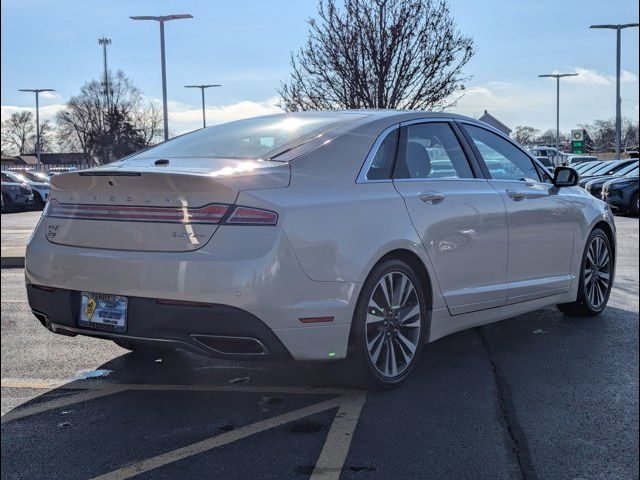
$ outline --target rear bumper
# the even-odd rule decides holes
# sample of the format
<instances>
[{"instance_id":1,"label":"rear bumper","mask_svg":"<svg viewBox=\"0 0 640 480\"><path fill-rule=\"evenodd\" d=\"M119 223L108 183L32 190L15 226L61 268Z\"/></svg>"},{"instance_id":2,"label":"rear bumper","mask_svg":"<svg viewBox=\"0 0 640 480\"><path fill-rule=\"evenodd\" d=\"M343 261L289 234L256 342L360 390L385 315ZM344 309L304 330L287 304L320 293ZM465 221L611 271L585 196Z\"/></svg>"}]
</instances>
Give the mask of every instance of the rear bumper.
<instances>
[{"instance_id":1,"label":"rear bumper","mask_svg":"<svg viewBox=\"0 0 640 480\"><path fill-rule=\"evenodd\" d=\"M32 311L44 326L53 332L68 335L85 335L114 340L125 340L154 345L182 348L199 354L231 359L246 358L267 358L290 359L291 355L274 333L259 319L247 312L237 308L221 305L204 305L200 306L159 304L155 299L130 297L128 303L126 333L119 333L83 328L78 325L80 302L80 292L62 289L43 289L27 284L28 299Z\"/></svg>"},{"instance_id":2,"label":"rear bumper","mask_svg":"<svg viewBox=\"0 0 640 480\"><path fill-rule=\"evenodd\" d=\"M270 356L278 356L282 350L296 360L328 360L346 357L351 321L361 284L350 282L315 282L304 274L283 231L276 227L222 226L205 246L193 252L146 252L93 249L60 245L47 241L42 221L29 241L25 259L26 284L50 287L63 296L54 304L41 304L50 292L39 289L37 294L31 293L29 298L32 310L46 315L51 329L63 333L77 333L115 339L116 334L79 329L77 323L81 291L86 291L126 296L131 299L131 321L127 336L139 336L155 342L170 341L190 350L200 349L201 353L212 354L194 335L223 335L253 338L264 344ZM208 303L212 307L176 307L157 304L155 299ZM316 317L333 318L328 323L307 323L302 320Z\"/></svg>"}]
</instances>

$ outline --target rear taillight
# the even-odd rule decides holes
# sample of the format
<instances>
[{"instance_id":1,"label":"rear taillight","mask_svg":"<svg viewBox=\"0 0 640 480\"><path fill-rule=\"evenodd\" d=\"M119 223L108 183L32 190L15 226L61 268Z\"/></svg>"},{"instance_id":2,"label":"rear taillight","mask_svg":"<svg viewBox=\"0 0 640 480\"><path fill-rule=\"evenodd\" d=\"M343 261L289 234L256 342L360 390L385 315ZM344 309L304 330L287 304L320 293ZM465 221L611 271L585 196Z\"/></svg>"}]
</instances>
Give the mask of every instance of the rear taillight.
<instances>
[{"instance_id":1,"label":"rear taillight","mask_svg":"<svg viewBox=\"0 0 640 480\"><path fill-rule=\"evenodd\" d=\"M236 206L225 222L226 224L243 225L277 225L278 216L277 213L271 211L248 207L240 206Z\"/></svg>"},{"instance_id":2,"label":"rear taillight","mask_svg":"<svg viewBox=\"0 0 640 480\"><path fill-rule=\"evenodd\" d=\"M97 220L111 220L168 223L193 223L218 224L228 211L229 206L220 204L212 204L197 208L181 207L157 207L110 205L88 205L66 204L59 203L56 199L52 199L47 204L45 215L49 217Z\"/></svg>"},{"instance_id":3,"label":"rear taillight","mask_svg":"<svg viewBox=\"0 0 640 480\"><path fill-rule=\"evenodd\" d=\"M109 205L65 204L59 202L55 199L51 199L46 205L44 213L46 217L93 220L128 221L166 223L203 224L217 224L221 223L236 225L277 225L278 213L266 210L242 206L232 206L224 204L211 204L201 207L159 207L143 206Z\"/></svg>"}]
</instances>

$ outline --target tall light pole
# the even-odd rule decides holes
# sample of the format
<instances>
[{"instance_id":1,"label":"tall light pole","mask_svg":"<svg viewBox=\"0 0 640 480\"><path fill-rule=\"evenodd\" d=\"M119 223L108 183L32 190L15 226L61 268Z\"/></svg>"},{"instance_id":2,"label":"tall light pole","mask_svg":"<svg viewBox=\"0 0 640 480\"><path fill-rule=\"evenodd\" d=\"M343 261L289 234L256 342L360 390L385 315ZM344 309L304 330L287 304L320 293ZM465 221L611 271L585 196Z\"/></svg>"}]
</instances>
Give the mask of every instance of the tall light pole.
<instances>
[{"instance_id":1,"label":"tall light pole","mask_svg":"<svg viewBox=\"0 0 640 480\"><path fill-rule=\"evenodd\" d=\"M203 128L206 128L205 102L205 94L204 92L206 88L215 87L221 87L221 85L219 84L208 84L204 85L187 85L183 87L188 88L197 88L201 89L202 109L203 124Z\"/></svg>"},{"instance_id":2,"label":"tall light pole","mask_svg":"<svg viewBox=\"0 0 640 480\"><path fill-rule=\"evenodd\" d=\"M560 78L573 76L577 76L577 73L570 73L566 74L546 74L538 75L538 77L543 78L555 78L557 84L556 115L556 148L558 153L560 152L559 135L559 118L560 104L559 100L560 96Z\"/></svg>"},{"instance_id":3,"label":"tall light pole","mask_svg":"<svg viewBox=\"0 0 640 480\"><path fill-rule=\"evenodd\" d=\"M593 25L590 26L591 29L612 29L616 30L617 49L616 56L616 128L615 139L616 157L620 159L621 153L621 104L620 87L621 65L621 30L632 27L638 27L640 23L630 23L628 24L615 24Z\"/></svg>"},{"instance_id":4,"label":"tall light pole","mask_svg":"<svg viewBox=\"0 0 640 480\"><path fill-rule=\"evenodd\" d=\"M112 42L110 38L103 37L98 39L98 44L103 47L103 52L104 74L104 84L105 94L108 94L108 79L107 56L107 45L111 45Z\"/></svg>"},{"instance_id":5,"label":"tall light pole","mask_svg":"<svg viewBox=\"0 0 640 480\"><path fill-rule=\"evenodd\" d=\"M36 140L35 151L37 159L37 165L39 169L41 163L40 154L41 148L40 133L39 110L39 93L44 92L52 92L56 90L52 89L21 89L18 91L27 92L31 92L35 93L36 109Z\"/></svg>"},{"instance_id":6,"label":"tall light pole","mask_svg":"<svg viewBox=\"0 0 640 480\"><path fill-rule=\"evenodd\" d=\"M134 20L146 20L157 21L160 26L161 57L162 79L163 105L163 117L164 141L168 140L168 116L167 99L166 76L165 50L164 27L164 23L168 21L193 18L193 16L189 14L174 14L176 15L156 16L131 16L130 18Z\"/></svg>"}]
</instances>

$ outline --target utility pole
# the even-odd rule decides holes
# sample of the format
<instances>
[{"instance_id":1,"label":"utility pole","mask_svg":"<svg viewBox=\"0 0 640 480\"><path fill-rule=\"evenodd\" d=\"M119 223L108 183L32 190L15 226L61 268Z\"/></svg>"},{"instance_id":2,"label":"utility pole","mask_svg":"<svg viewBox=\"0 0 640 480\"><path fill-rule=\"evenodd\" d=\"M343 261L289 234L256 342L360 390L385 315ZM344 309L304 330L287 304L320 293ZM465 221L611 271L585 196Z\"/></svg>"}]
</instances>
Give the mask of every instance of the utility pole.
<instances>
[{"instance_id":1,"label":"utility pole","mask_svg":"<svg viewBox=\"0 0 640 480\"><path fill-rule=\"evenodd\" d=\"M37 159L37 166L39 170L41 164L41 160L40 156L41 152L40 127L39 116L39 93L44 92L52 92L56 90L50 89L21 89L18 91L27 92L31 92L35 93L36 113L36 140L35 151Z\"/></svg>"},{"instance_id":2,"label":"utility pole","mask_svg":"<svg viewBox=\"0 0 640 480\"><path fill-rule=\"evenodd\" d=\"M205 102L205 92L204 92L206 88L215 87L220 87L223 85L217 84L208 84L204 85L187 85L183 87L188 88L197 88L201 89L202 110L203 124L203 128L206 128Z\"/></svg>"},{"instance_id":3,"label":"utility pole","mask_svg":"<svg viewBox=\"0 0 640 480\"><path fill-rule=\"evenodd\" d=\"M160 26L160 36L161 58L162 82L163 104L163 118L164 140L168 140L168 116L167 97L166 74L165 49L164 27L164 23L171 20L188 19L193 18L193 16L189 14L175 14L177 15L155 16L131 16L131 20L149 20L158 22Z\"/></svg>"},{"instance_id":4,"label":"utility pole","mask_svg":"<svg viewBox=\"0 0 640 480\"><path fill-rule=\"evenodd\" d=\"M559 155L560 152L559 135L560 101L560 78L573 76L577 76L577 73L572 73L570 74L548 74L538 75L538 77L543 78L555 78L557 83L556 113L556 149Z\"/></svg>"},{"instance_id":5,"label":"utility pole","mask_svg":"<svg viewBox=\"0 0 640 480\"><path fill-rule=\"evenodd\" d=\"M615 140L616 156L619 160L621 156L621 132L622 128L621 123L621 101L620 88L621 66L621 31L626 28L639 27L640 23L630 23L628 24L615 24L593 25L590 26L591 29L611 29L616 30L616 43L617 47L616 52L616 127Z\"/></svg>"}]
</instances>

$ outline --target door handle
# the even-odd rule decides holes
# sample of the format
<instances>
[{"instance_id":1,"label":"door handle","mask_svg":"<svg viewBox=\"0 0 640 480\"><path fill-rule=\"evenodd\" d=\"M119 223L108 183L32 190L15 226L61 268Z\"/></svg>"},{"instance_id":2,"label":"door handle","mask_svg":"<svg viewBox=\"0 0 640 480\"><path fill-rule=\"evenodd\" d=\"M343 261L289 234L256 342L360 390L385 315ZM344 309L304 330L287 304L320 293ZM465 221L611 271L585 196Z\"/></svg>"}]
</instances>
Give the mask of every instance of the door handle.
<instances>
[{"instance_id":1,"label":"door handle","mask_svg":"<svg viewBox=\"0 0 640 480\"><path fill-rule=\"evenodd\" d=\"M524 199L525 199L526 195L525 193L512 190L506 190L506 194L511 198L516 201L520 201Z\"/></svg>"},{"instance_id":2,"label":"door handle","mask_svg":"<svg viewBox=\"0 0 640 480\"><path fill-rule=\"evenodd\" d=\"M433 204L441 202L445 198L445 194L439 192L435 192L431 191L429 192L423 192L418 194L419 198L424 202Z\"/></svg>"}]
</instances>

